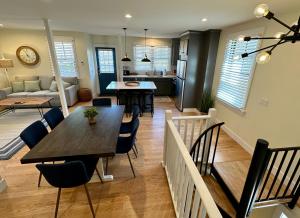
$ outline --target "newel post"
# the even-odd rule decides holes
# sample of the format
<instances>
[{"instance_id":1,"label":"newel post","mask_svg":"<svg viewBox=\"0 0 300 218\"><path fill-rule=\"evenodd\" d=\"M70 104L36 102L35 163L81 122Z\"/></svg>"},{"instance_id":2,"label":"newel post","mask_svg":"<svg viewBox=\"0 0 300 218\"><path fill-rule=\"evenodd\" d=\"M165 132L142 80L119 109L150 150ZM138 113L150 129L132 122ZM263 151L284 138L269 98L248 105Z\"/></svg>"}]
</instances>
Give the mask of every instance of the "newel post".
<instances>
[{"instance_id":1,"label":"newel post","mask_svg":"<svg viewBox=\"0 0 300 218\"><path fill-rule=\"evenodd\" d=\"M167 145L168 129L168 125L167 121L172 120L172 111L170 110L166 110L165 113L165 120L164 135L164 143L163 156L163 160L162 164L164 168L165 167L166 161L166 157Z\"/></svg>"}]
</instances>

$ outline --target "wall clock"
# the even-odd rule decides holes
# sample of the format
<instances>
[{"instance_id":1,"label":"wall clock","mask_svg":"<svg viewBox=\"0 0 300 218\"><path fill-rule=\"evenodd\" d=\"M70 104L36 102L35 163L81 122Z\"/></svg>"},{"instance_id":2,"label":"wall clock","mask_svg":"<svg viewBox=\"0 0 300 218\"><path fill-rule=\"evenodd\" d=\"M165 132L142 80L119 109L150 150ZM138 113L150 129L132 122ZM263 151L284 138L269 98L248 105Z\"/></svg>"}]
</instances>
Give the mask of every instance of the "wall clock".
<instances>
[{"instance_id":1,"label":"wall clock","mask_svg":"<svg viewBox=\"0 0 300 218\"><path fill-rule=\"evenodd\" d=\"M17 56L20 61L24 64L32 66L37 64L39 62L40 58L40 57L37 51L31 47L29 46L21 46L17 49L16 54Z\"/></svg>"}]
</instances>

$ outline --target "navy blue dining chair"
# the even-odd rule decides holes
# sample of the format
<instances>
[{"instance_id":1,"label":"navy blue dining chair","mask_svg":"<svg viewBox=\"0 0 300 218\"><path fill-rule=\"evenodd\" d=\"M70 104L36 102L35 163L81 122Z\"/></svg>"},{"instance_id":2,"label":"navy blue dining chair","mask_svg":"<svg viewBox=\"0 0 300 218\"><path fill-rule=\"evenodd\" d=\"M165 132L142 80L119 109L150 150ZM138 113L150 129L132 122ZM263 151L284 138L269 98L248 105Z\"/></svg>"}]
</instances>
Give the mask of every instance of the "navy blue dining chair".
<instances>
[{"instance_id":1,"label":"navy blue dining chair","mask_svg":"<svg viewBox=\"0 0 300 218\"><path fill-rule=\"evenodd\" d=\"M90 180L96 167L97 162L95 160L93 163L87 164L83 161L77 161L71 161L63 163L57 164L37 164L36 166L43 175L49 184L57 188L58 188L58 192L56 204L55 214L55 218L57 217L58 211L61 192L61 188L71 188L83 185L88 199L89 204L93 217L95 217L95 215L91 200L88 189L86 185Z\"/></svg>"},{"instance_id":2,"label":"navy blue dining chair","mask_svg":"<svg viewBox=\"0 0 300 218\"><path fill-rule=\"evenodd\" d=\"M30 149L31 149L39 143L48 133L48 131L44 124L40 121L36 121L26 128L21 132L20 137L29 148ZM41 172L39 175L38 183L38 187L40 187L41 177Z\"/></svg>"},{"instance_id":3,"label":"navy blue dining chair","mask_svg":"<svg viewBox=\"0 0 300 218\"><path fill-rule=\"evenodd\" d=\"M130 136L119 136L118 139L116 149L116 154L127 154L128 159L130 164L133 175L136 177L132 163L128 152L132 149L135 143L136 136L139 126L139 120L137 119L133 124L133 125Z\"/></svg>"},{"instance_id":4,"label":"navy blue dining chair","mask_svg":"<svg viewBox=\"0 0 300 218\"><path fill-rule=\"evenodd\" d=\"M132 109L132 118L130 122L122 122L120 129L120 134L127 134L131 133L133 128L134 122L136 122L136 119L137 121L140 114L140 110L138 106L134 105ZM138 151L137 147L135 142L134 145L132 149L136 157L137 157Z\"/></svg>"},{"instance_id":5,"label":"navy blue dining chair","mask_svg":"<svg viewBox=\"0 0 300 218\"><path fill-rule=\"evenodd\" d=\"M111 98L94 98L92 101L93 106L111 106L112 104Z\"/></svg>"},{"instance_id":6,"label":"navy blue dining chair","mask_svg":"<svg viewBox=\"0 0 300 218\"><path fill-rule=\"evenodd\" d=\"M57 107L53 107L52 109L47 112L44 116L44 118L48 124L52 131L61 121L65 120L64 119L64 116L61 110Z\"/></svg>"}]
</instances>

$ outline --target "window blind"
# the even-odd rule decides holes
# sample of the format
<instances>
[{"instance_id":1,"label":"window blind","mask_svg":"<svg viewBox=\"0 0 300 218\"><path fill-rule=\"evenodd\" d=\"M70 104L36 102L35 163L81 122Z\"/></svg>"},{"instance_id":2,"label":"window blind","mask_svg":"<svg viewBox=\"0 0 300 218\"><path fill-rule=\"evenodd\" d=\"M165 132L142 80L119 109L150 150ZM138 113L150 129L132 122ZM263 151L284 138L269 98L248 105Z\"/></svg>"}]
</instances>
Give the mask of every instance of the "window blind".
<instances>
[{"instance_id":1,"label":"window blind","mask_svg":"<svg viewBox=\"0 0 300 218\"><path fill-rule=\"evenodd\" d=\"M255 55L250 55L246 58L241 58L237 59L235 58L241 55L241 54L253 51L257 49L259 45L259 41L257 40L247 41L249 42L234 40L230 40L227 44L222 67L221 72L219 85L217 91L217 98L222 101L232 106L241 110L245 109L249 91L252 78L253 70L255 66Z\"/></svg>"},{"instance_id":2,"label":"window blind","mask_svg":"<svg viewBox=\"0 0 300 218\"><path fill-rule=\"evenodd\" d=\"M74 77L78 75L77 68L77 66L75 56L74 42L72 39L66 40L67 39L61 40L58 39L54 41L54 44L58 63L61 75L61 76L68 77Z\"/></svg>"},{"instance_id":3,"label":"window blind","mask_svg":"<svg viewBox=\"0 0 300 218\"><path fill-rule=\"evenodd\" d=\"M113 50L114 49L109 48L102 48L97 50L98 54L98 58L100 70L100 73L115 73L114 53Z\"/></svg>"},{"instance_id":4,"label":"window blind","mask_svg":"<svg viewBox=\"0 0 300 218\"><path fill-rule=\"evenodd\" d=\"M138 45L134 46L134 54L135 70L136 72L140 72L159 71L170 70L171 52L171 48L166 46L147 46L146 49L147 57L152 61L150 62L142 62L140 61L144 58L145 52L145 47L141 45Z\"/></svg>"}]
</instances>

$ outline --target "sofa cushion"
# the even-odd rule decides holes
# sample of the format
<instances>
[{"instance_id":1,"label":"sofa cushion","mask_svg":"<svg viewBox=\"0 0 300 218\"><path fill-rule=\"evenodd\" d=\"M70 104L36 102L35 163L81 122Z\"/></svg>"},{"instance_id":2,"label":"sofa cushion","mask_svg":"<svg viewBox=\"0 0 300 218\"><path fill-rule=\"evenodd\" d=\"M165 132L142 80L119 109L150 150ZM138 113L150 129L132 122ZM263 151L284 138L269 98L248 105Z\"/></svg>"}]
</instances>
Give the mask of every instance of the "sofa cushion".
<instances>
[{"instance_id":1,"label":"sofa cushion","mask_svg":"<svg viewBox=\"0 0 300 218\"><path fill-rule=\"evenodd\" d=\"M40 88L40 81L38 80L34 80L36 81L24 81L25 91L26 92L34 92L42 90Z\"/></svg>"},{"instance_id":2,"label":"sofa cushion","mask_svg":"<svg viewBox=\"0 0 300 218\"><path fill-rule=\"evenodd\" d=\"M13 93L22 92L24 92L24 82L22 81L16 81L11 83L12 85Z\"/></svg>"},{"instance_id":3,"label":"sofa cushion","mask_svg":"<svg viewBox=\"0 0 300 218\"><path fill-rule=\"evenodd\" d=\"M19 75L21 76L15 76L15 81L30 81L39 80L39 76L25 76Z\"/></svg>"},{"instance_id":4,"label":"sofa cushion","mask_svg":"<svg viewBox=\"0 0 300 218\"><path fill-rule=\"evenodd\" d=\"M72 85L78 85L78 78L76 77L62 77L62 80Z\"/></svg>"},{"instance_id":5,"label":"sofa cushion","mask_svg":"<svg viewBox=\"0 0 300 218\"><path fill-rule=\"evenodd\" d=\"M40 90L42 91L31 92L26 96L30 97L28 96L33 97L45 97L47 94L52 93L48 90Z\"/></svg>"},{"instance_id":6,"label":"sofa cushion","mask_svg":"<svg viewBox=\"0 0 300 218\"><path fill-rule=\"evenodd\" d=\"M52 76L39 76L40 84L41 89L44 90L49 90L52 82L54 79L54 77Z\"/></svg>"},{"instance_id":7,"label":"sofa cushion","mask_svg":"<svg viewBox=\"0 0 300 218\"><path fill-rule=\"evenodd\" d=\"M6 96L9 98L18 98L27 97L29 93L30 95L30 92L29 92L20 92L16 93L13 93Z\"/></svg>"},{"instance_id":8,"label":"sofa cushion","mask_svg":"<svg viewBox=\"0 0 300 218\"><path fill-rule=\"evenodd\" d=\"M51 92L57 92L58 91L57 82L56 81L52 81L51 85L49 89ZM71 86L71 84L64 81L63 82L64 89L65 89Z\"/></svg>"}]
</instances>

